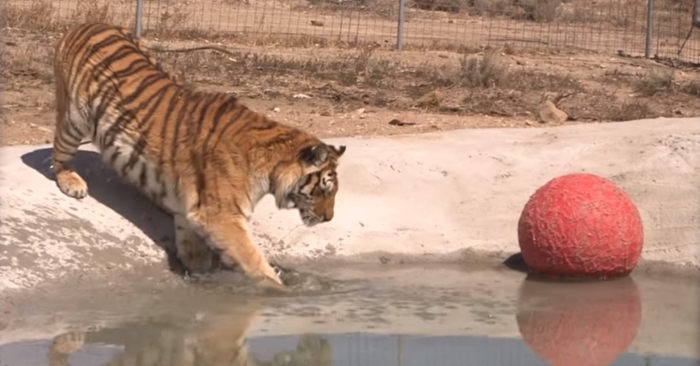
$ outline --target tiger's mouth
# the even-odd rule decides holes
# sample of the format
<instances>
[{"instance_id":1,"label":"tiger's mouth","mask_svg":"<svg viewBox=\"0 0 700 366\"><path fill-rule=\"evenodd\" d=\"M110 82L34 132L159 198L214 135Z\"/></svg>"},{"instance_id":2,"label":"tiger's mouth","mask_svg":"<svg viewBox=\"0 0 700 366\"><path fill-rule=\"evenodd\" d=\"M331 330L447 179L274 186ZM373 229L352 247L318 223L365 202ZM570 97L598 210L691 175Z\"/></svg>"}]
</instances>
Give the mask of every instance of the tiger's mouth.
<instances>
[{"instance_id":1,"label":"tiger's mouth","mask_svg":"<svg viewBox=\"0 0 700 366\"><path fill-rule=\"evenodd\" d=\"M314 214L310 211L299 209L301 210L299 210L302 221L306 227L311 227L315 226L323 221L321 218Z\"/></svg>"}]
</instances>

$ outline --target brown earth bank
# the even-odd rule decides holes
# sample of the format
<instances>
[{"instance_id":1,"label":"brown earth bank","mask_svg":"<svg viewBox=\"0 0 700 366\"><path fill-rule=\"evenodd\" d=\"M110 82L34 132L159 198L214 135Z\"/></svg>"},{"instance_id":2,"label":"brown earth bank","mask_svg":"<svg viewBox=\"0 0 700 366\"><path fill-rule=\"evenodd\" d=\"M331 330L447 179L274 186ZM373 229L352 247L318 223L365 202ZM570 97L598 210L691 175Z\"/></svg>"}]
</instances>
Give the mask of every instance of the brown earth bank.
<instances>
[{"instance_id":1,"label":"brown earth bank","mask_svg":"<svg viewBox=\"0 0 700 366\"><path fill-rule=\"evenodd\" d=\"M270 115L279 121L303 128L323 137L388 135L468 128L514 127L533 128L575 123L609 122L658 117L687 117L700 115L700 77L694 69L673 68L648 60L617 55L579 54L516 51L508 48L488 48L454 51L393 51L370 47L352 50L323 47L283 48L254 47L223 42L215 44L206 41L164 42L146 39L156 57L164 62L168 70L182 80L203 89L237 94L253 109ZM34 144L51 142L55 117L52 63L53 49L61 33L4 28L1 85L2 100L0 145ZM213 49L187 52L163 52L169 49L186 48L203 45L222 47L228 52ZM567 114L552 114L552 106Z\"/></svg>"}]
</instances>

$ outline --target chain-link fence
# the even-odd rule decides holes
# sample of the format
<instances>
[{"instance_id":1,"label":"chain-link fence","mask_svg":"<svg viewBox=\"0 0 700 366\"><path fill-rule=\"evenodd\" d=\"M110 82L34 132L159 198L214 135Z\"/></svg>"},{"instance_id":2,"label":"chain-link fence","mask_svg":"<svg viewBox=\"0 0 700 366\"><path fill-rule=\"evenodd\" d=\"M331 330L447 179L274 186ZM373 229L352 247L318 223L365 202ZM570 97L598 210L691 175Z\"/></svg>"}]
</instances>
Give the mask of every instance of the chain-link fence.
<instances>
[{"instance_id":1,"label":"chain-link fence","mask_svg":"<svg viewBox=\"0 0 700 366\"><path fill-rule=\"evenodd\" d=\"M353 46L372 44L393 48L433 50L438 49L468 49L489 46L560 51L618 53L636 56L655 56L690 62L700 62L700 33L698 16L693 16L698 0L130 0L4 0L5 24L15 27L27 27L36 22L35 26L43 28L67 26L81 20L100 20L141 28L144 36L165 40L184 39L230 39L234 41L263 45L289 46L315 44Z\"/></svg>"}]
</instances>

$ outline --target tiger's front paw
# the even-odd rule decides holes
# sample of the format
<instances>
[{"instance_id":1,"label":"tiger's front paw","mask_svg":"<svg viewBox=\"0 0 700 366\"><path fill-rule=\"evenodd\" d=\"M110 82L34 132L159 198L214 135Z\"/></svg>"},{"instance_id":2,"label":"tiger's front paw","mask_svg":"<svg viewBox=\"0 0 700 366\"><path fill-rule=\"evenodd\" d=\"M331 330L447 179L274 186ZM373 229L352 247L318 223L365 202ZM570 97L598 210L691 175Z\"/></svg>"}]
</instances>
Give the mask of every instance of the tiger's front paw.
<instances>
[{"instance_id":1,"label":"tiger's front paw","mask_svg":"<svg viewBox=\"0 0 700 366\"><path fill-rule=\"evenodd\" d=\"M273 270L276 275L277 275L281 280L287 271L281 267L275 264L271 264Z\"/></svg>"},{"instance_id":2,"label":"tiger's front paw","mask_svg":"<svg viewBox=\"0 0 700 366\"><path fill-rule=\"evenodd\" d=\"M292 290L284 284L281 280L277 279L273 279L269 277L265 277L258 280L256 285L261 289L265 291L271 291L275 293L288 293Z\"/></svg>"},{"instance_id":3,"label":"tiger's front paw","mask_svg":"<svg viewBox=\"0 0 700 366\"><path fill-rule=\"evenodd\" d=\"M87 196L88 191L88 187L85 181L77 172L70 170L64 170L56 173L56 181L57 185L61 192L70 197L78 199L81 199Z\"/></svg>"}]
</instances>

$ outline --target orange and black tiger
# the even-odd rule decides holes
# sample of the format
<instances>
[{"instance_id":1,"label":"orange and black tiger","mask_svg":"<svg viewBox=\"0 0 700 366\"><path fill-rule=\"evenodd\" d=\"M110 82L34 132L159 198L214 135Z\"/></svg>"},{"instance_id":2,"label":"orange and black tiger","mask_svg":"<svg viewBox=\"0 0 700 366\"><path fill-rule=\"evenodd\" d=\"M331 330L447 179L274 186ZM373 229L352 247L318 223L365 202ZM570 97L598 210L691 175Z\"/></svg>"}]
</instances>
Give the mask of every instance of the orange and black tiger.
<instances>
[{"instance_id":1,"label":"orange and black tiger","mask_svg":"<svg viewBox=\"0 0 700 366\"><path fill-rule=\"evenodd\" d=\"M115 324L111 327L93 327L97 329L72 330L53 337L47 356L49 366L70 366L70 357L85 346L98 347L108 345L121 347L122 351L112 355L109 361L102 363L103 366L282 366L286 365L329 366L333 365L333 351L330 342L320 335L306 333L299 336L296 349L277 353L270 357L265 357L270 361L264 361L249 350L249 336L262 310L259 301L242 302L224 309L215 311L198 309L197 313L181 322L156 318L150 321L141 319L135 322L126 322ZM99 348L92 348L93 354L99 354Z\"/></svg>"},{"instance_id":2,"label":"orange and black tiger","mask_svg":"<svg viewBox=\"0 0 700 366\"><path fill-rule=\"evenodd\" d=\"M280 276L252 240L248 223L258 201L268 193L274 195L278 209L297 208L306 227L329 221L334 217L335 196L338 190L337 165L346 148L333 146L302 130L279 123L249 109L231 94L200 91L184 87L167 73L128 29L102 24L83 24L69 31L58 43L55 55L55 73L57 115L52 160L57 186L66 195L80 199L88 194L87 184L70 164L84 138L89 138L98 149L105 163L174 217L177 256L189 271L198 272L211 270L216 252L224 264L240 266L251 278L271 284L283 286Z\"/></svg>"}]
</instances>

